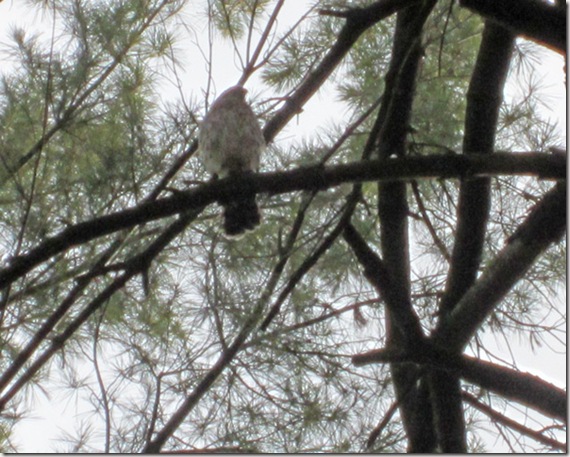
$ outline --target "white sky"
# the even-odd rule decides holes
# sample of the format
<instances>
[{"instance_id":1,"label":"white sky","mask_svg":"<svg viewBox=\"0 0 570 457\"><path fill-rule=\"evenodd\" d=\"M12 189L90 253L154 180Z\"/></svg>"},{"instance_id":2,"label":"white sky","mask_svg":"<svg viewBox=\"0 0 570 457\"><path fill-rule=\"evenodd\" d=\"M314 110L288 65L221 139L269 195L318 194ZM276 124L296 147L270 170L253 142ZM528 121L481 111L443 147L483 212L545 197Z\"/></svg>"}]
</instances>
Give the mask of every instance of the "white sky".
<instances>
[{"instance_id":1,"label":"white sky","mask_svg":"<svg viewBox=\"0 0 570 457\"><path fill-rule=\"evenodd\" d=\"M80 417L74 416L77 406L74 401L61 396L57 389L53 389L49 400L42 394L36 394L33 398L32 414L17 426L15 436L20 452L46 452L54 449L55 440L65 430L70 431L74 429ZM542 109L543 116L557 123L560 132L566 133L566 92L564 83L563 60L561 56L550 51L546 50L540 53L540 61L536 69L537 75L542 82L541 93L546 104ZM293 120L279 137L285 138L290 135L307 136L326 126L344 114L344 107L326 92L321 90L305 107L300 121ZM540 350L534 353L530 349L527 342L513 342L516 360L520 361L521 368L561 387L566 387L566 359L565 348L561 348L562 354L545 358ZM24 10L21 3L14 0L5 0L0 3L0 49L8 40L8 32L12 26L33 24L34 30L41 28L47 31L51 30L51 23L48 16L40 14L30 15L29 10ZM226 87L235 84L240 74L234 63L231 49L223 49L223 43L215 53L214 69L216 92L221 93ZM206 82L205 77L206 71L198 66L197 70L186 76L189 96L200 96ZM292 2L286 2L280 20L282 28L298 17L299 8L291 7ZM520 91L513 85L509 85L505 94L507 98L521 97ZM499 352L503 346L503 342L488 340L490 345L494 344ZM565 290L561 299L561 311L565 312ZM489 447L499 452L509 450L496 448L496 444L490 443ZM203 31L195 30L207 36L206 24ZM171 96L178 96L175 91L169 91ZM52 379L55 387L60 380ZM246 86L254 91L255 87L250 84ZM202 66L202 60L197 60ZM330 113L324 117L323 113Z\"/></svg>"}]
</instances>

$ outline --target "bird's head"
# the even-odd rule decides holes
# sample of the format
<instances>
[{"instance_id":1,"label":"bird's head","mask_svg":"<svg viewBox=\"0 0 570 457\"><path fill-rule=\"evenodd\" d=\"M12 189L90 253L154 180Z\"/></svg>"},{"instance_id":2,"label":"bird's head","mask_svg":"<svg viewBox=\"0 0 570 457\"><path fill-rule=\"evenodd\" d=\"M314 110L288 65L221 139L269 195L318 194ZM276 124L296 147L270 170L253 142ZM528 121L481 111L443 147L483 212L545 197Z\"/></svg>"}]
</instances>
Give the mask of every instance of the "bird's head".
<instances>
[{"instance_id":1,"label":"bird's head","mask_svg":"<svg viewBox=\"0 0 570 457\"><path fill-rule=\"evenodd\" d=\"M223 100L221 99L228 100L232 99L235 100L245 100L245 96L248 90L241 86L233 86L224 91L218 98L218 100Z\"/></svg>"}]
</instances>

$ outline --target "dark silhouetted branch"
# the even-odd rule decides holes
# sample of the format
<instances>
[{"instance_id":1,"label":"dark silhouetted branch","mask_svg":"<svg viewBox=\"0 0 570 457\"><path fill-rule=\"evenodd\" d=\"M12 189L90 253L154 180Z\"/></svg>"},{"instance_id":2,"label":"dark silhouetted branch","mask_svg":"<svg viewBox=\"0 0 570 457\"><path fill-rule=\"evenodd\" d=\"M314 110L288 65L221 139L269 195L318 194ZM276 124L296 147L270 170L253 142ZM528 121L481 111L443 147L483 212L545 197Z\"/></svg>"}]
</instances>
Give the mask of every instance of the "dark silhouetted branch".
<instances>
[{"instance_id":1,"label":"dark silhouetted branch","mask_svg":"<svg viewBox=\"0 0 570 457\"><path fill-rule=\"evenodd\" d=\"M535 440L552 448L563 452L567 452L567 445L549 437L544 435L540 432L525 426L502 414L480 401L474 396L466 392L462 392L462 398L473 407L482 412L494 421L512 429Z\"/></svg>"},{"instance_id":2,"label":"dark silhouetted branch","mask_svg":"<svg viewBox=\"0 0 570 457\"><path fill-rule=\"evenodd\" d=\"M370 27L401 9L411 4L418 3L417 0L381 0L365 8L356 8L344 11L342 15L347 21L339 33L336 41L313 72L309 74L292 96L287 99L283 107L268 121L263 130L266 141L270 142L281 129L288 123L290 119L301 111L303 106L328 78L363 33Z\"/></svg>"},{"instance_id":3,"label":"dark silhouetted branch","mask_svg":"<svg viewBox=\"0 0 570 457\"><path fill-rule=\"evenodd\" d=\"M431 366L454 373L467 381L536 410L550 417L566 422L567 411L566 392L536 376L475 358L463 355L457 355L447 349L443 350L428 342L407 352L401 348L375 350L353 356L352 362L357 366L361 366L376 363L397 363L412 362Z\"/></svg>"},{"instance_id":4,"label":"dark silhouetted branch","mask_svg":"<svg viewBox=\"0 0 570 457\"><path fill-rule=\"evenodd\" d=\"M477 59L468 89L463 150L467 156L476 153L493 154L496 127L513 45L513 35L501 27L489 22L485 26ZM482 255L490 206L490 180L486 178L464 180L461 184L457 214L457 229L450 267L444 295L440 307L442 314L450 312L467 289L472 285L476 278Z\"/></svg>"},{"instance_id":5,"label":"dark silhouetted branch","mask_svg":"<svg viewBox=\"0 0 570 457\"><path fill-rule=\"evenodd\" d=\"M449 348L461 349L467 344L486 318L534 263L537 257L551 245L562 237L566 229L566 181L559 183L544 196L510 238L506 245L477 281L466 293L435 333L435 341Z\"/></svg>"},{"instance_id":6,"label":"dark silhouetted branch","mask_svg":"<svg viewBox=\"0 0 570 457\"><path fill-rule=\"evenodd\" d=\"M561 8L543 1L535 0L461 0L460 5L468 8L486 18L496 21L513 32L545 45L561 54L566 54L566 6Z\"/></svg>"},{"instance_id":7,"label":"dark silhouetted branch","mask_svg":"<svg viewBox=\"0 0 570 457\"><path fill-rule=\"evenodd\" d=\"M405 302L399 300L399 296L394 293L393 281L390 272L379 257L368 245L352 224L347 224L343 233L343 237L352 250L364 270L364 275L382 298L386 304L395 325L404 336L408 339L410 346L413 346L424 338L419 321L414 311L410 299Z\"/></svg>"},{"instance_id":8,"label":"dark silhouetted branch","mask_svg":"<svg viewBox=\"0 0 570 457\"><path fill-rule=\"evenodd\" d=\"M476 152L490 155L493 151L500 105L511 58L514 40L514 34L490 21L486 21L477 58L468 88L463 149L463 153L469 155ZM445 291L440 306L440 323L475 280L480 266L487 229L487 222L491 205L490 178L477 178L461 181L459 197L456 234ZM460 397L461 387L457 378L443 371L434 370L429 376L430 384L430 396L434 410L434 420L438 433L441 448L443 452L466 452L466 444L463 405Z\"/></svg>"},{"instance_id":9,"label":"dark silhouetted branch","mask_svg":"<svg viewBox=\"0 0 570 457\"><path fill-rule=\"evenodd\" d=\"M327 189L348 182L360 182L386 180L403 180L423 178L455 178L500 175L529 175L547 179L563 179L566 174L566 157L561 155L548 155L537 153L495 154L491 157L480 156L446 155L363 161L350 164L325 167L318 165L302 167L290 171L252 174L246 178L236 177L207 183L191 190L179 191L171 196L143 203L137 206L70 226L54 236L48 238L36 247L8 261L8 266L0 270L0 290L44 261L73 247L112 233L189 210L200 208L233 195L245 179L255 192L273 195L302 190Z\"/></svg>"}]
</instances>

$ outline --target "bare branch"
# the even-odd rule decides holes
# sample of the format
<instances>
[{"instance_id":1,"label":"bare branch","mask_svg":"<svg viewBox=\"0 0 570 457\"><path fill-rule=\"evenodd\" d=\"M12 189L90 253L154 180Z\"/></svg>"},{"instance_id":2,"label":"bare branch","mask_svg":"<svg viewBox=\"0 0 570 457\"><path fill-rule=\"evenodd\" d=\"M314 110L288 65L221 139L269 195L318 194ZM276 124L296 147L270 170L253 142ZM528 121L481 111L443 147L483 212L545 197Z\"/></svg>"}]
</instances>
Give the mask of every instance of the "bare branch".
<instances>
[{"instance_id":1,"label":"bare branch","mask_svg":"<svg viewBox=\"0 0 570 457\"><path fill-rule=\"evenodd\" d=\"M356 366L360 366L374 363L393 363L414 362L420 364L427 364L437 368L445 370L479 386L534 409L548 416L562 421L566 421L567 410L566 395L565 391L533 375L464 355L457 355L448 349L442 349L430 343L427 342L408 351L398 348L375 350L353 356L353 362Z\"/></svg>"},{"instance_id":2,"label":"bare branch","mask_svg":"<svg viewBox=\"0 0 570 457\"><path fill-rule=\"evenodd\" d=\"M390 272L379 257L368 245L352 224L348 224L345 228L343 234L344 239L353 251L359 262L364 267L364 275L384 300L395 325L403 335L405 335L410 345L418 344L424 338L419 321L414 311L410 301L402 302L397 294L394 293L393 281Z\"/></svg>"},{"instance_id":3,"label":"bare branch","mask_svg":"<svg viewBox=\"0 0 570 457\"><path fill-rule=\"evenodd\" d=\"M258 67L257 66L257 61L263 48L267 42L271 31L277 20L280 11L284 3L284 0L279 0L275 6L271 15L266 24L265 28L253 53L250 58L248 51L247 56L248 60L244 69L243 68L243 73L238 82L237 85L243 85ZM250 25L250 33L254 26ZM248 37L248 47L250 43L250 37ZM253 13L252 15L252 22L253 20Z\"/></svg>"},{"instance_id":4,"label":"bare branch","mask_svg":"<svg viewBox=\"0 0 570 457\"><path fill-rule=\"evenodd\" d=\"M524 36L540 43L561 54L566 55L566 6L559 7L539 0L503 0L499 2L492 0L460 0L461 5L474 11L489 19L496 21L513 32Z\"/></svg>"},{"instance_id":5,"label":"bare branch","mask_svg":"<svg viewBox=\"0 0 570 457\"><path fill-rule=\"evenodd\" d=\"M50 345L30 366L0 399L0 412L4 409L6 405L14 396L42 367L89 318L98 309L115 293L124 287L129 280L147 269L149 265L160 252L193 221L200 211L189 211L175 221L146 249L141 253L135 256L126 263L127 270L114 280L89 303L77 317L72 320L60 334L53 337Z\"/></svg>"},{"instance_id":6,"label":"bare branch","mask_svg":"<svg viewBox=\"0 0 570 457\"><path fill-rule=\"evenodd\" d=\"M479 52L468 90L463 150L466 155L477 153L489 154L493 153L496 127L505 82L509 66L514 37L501 27L489 22L485 26ZM481 260L490 206L490 182L488 178L462 180L458 205L456 237L444 296L440 306L443 313L450 312L464 293L475 280Z\"/></svg>"},{"instance_id":7,"label":"bare branch","mask_svg":"<svg viewBox=\"0 0 570 457\"><path fill-rule=\"evenodd\" d=\"M567 452L567 445L549 437L544 435L539 431L534 430L527 427L502 414L480 401L474 396L466 392L462 392L462 398L473 407L485 414L494 421L502 424L554 449L559 450L563 452Z\"/></svg>"},{"instance_id":8,"label":"bare branch","mask_svg":"<svg viewBox=\"0 0 570 457\"><path fill-rule=\"evenodd\" d=\"M282 304L289 295L304 276L329 249L340 235L351 217L356 205L356 198L349 199L346 205L339 220L333 229L323 240L314 251L311 255L309 255L295 271L275 302L267 316L261 324L260 329L264 331L279 312Z\"/></svg>"},{"instance_id":9,"label":"bare branch","mask_svg":"<svg viewBox=\"0 0 570 457\"><path fill-rule=\"evenodd\" d=\"M465 346L482 324L485 319L533 264L538 256L544 252L550 245L562 237L566 228L566 182L559 183L543 197L508 241L506 245L476 283L471 287L435 333L435 341L448 347L459 349Z\"/></svg>"},{"instance_id":10,"label":"bare branch","mask_svg":"<svg viewBox=\"0 0 570 457\"><path fill-rule=\"evenodd\" d=\"M287 172L253 173L245 177L233 177L207 183L192 190L178 191L172 196L142 203L136 206L71 226L27 252L10 260L8 266L0 270L0 290L49 258L63 252L72 247L112 233L154 220L174 215L188 210L200 208L235 194L236 187L240 188L244 179L254 192L274 195L301 190L327 189L346 182L389 181L425 178L454 178L500 175L532 175L547 179L564 179L566 172L566 157L559 155L546 155L537 153L515 154L494 154L490 157L482 156L447 155L374 160L324 167L317 165L302 167Z\"/></svg>"},{"instance_id":11,"label":"bare branch","mask_svg":"<svg viewBox=\"0 0 570 457\"><path fill-rule=\"evenodd\" d=\"M376 23L389 16L398 10L416 2L415 0L381 0L365 8L355 8L348 13L346 23L339 33L337 40L314 71L310 73L301 85L292 96L288 98L284 105L265 126L263 130L266 141L270 143L276 135L289 121L295 115L301 111L302 107L328 78L361 35L365 31Z\"/></svg>"},{"instance_id":12,"label":"bare branch","mask_svg":"<svg viewBox=\"0 0 570 457\"><path fill-rule=\"evenodd\" d=\"M449 262L451 257L442 239L438 235L435 228L432 223L422 198L419 187L416 181L412 181L411 186L414 197L419 210L421 215L421 219L426 226L431 236L434 243L437 247L444 258Z\"/></svg>"}]
</instances>

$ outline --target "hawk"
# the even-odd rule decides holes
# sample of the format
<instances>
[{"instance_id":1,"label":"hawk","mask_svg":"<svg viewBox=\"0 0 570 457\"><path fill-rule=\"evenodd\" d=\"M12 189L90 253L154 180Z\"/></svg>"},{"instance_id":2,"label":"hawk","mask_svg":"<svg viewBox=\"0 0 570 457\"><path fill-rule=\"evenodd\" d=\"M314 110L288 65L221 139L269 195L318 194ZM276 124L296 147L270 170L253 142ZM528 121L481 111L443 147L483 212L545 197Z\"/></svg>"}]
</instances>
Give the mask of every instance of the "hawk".
<instances>
[{"instance_id":1,"label":"hawk","mask_svg":"<svg viewBox=\"0 0 570 457\"><path fill-rule=\"evenodd\" d=\"M255 171L259 168L260 156L266 145L261 129L254 113L245 100L247 90L240 86L235 86L226 90L214 101L200 126L199 137L200 156L207 171L220 178ZM224 208L224 233L230 237L237 237L248 231L253 229L260 224L260 214L253 191L243 188L230 199L221 203Z\"/></svg>"}]
</instances>

